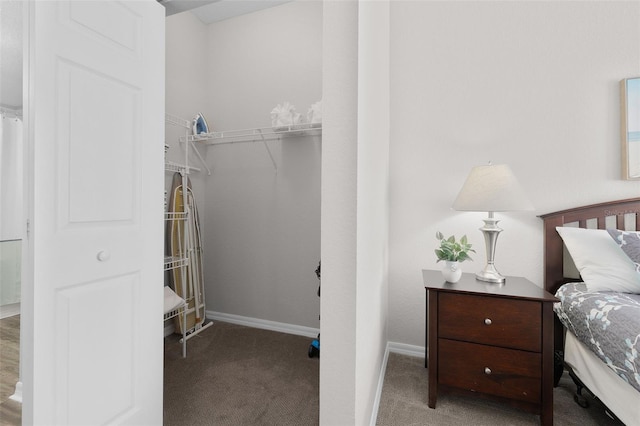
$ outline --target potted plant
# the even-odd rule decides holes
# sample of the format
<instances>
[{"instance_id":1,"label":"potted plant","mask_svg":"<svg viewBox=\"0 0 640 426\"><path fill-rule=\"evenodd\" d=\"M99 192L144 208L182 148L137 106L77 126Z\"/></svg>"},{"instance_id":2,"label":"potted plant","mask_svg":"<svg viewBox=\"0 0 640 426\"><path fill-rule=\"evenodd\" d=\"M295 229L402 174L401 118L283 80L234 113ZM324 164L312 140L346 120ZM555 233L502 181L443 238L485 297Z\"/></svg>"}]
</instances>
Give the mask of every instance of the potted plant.
<instances>
[{"instance_id":1,"label":"potted plant","mask_svg":"<svg viewBox=\"0 0 640 426\"><path fill-rule=\"evenodd\" d=\"M446 264L442 272L444 277L448 282L455 283L459 280L462 274L462 271L459 264L464 261L472 259L469 254L471 252L475 253L465 234L458 242L453 235L445 239L443 234L438 231L435 236L440 242L440 247L434 250L437 257L437 262L444 261Z\"/></svg>"}]
</instances>

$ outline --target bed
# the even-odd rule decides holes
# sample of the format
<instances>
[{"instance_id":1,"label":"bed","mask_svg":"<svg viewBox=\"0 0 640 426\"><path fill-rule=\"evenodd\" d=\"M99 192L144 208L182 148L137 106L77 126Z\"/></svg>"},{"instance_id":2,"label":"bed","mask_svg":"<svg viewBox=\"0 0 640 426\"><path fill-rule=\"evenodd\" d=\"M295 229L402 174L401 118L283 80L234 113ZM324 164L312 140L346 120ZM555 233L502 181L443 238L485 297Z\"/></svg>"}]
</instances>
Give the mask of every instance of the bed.
<instances>
[{"instance_id":1,"label":"bed","mask_svg":"<svg viewBox=\"0 0 640 426\"><path fill-rule=\"evenodd\" d=\"M544 226L544 288L561 299L554 306L556 317L554 332L556 356L577 384L576 401L584 407L588 404L581 391L583 387L604 403L612 414L628 426L640 424L640 207L640 197L580 207L542 215ZM556 373L556 380L562 372L561 367Z\"/></svg>"}]
</instances>

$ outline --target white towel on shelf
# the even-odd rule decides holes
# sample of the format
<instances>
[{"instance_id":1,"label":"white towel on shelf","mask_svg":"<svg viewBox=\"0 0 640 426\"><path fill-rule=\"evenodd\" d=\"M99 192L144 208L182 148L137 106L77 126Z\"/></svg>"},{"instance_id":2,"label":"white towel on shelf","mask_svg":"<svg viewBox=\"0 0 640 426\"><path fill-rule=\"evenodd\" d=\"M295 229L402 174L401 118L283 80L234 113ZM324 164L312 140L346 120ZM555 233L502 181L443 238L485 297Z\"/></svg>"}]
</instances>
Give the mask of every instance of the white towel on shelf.
<instances>
[{"instance_id":1,"label":"white towel on shelf","mask_svg":"<svg viewBox=\"0 0 640 426\"><path fill-rule=\"evenodd\" d=\"M302 117L300 113L296 112L296 107L288 102L285 102L281 105L279 104L271 110L272 126L277 128L282 127L299 124L302 122Z\"/></svg>"},{"instance_id":2,"label":"white towel on shelf","mask_svg":"<svg viewBox=\"0 0 640 426\"><path fill-rule=\"evenodd\" d=\"M165 285L164 290L164 312L165 314L172 311L176 309L184 303L184 299L179 296L169 287Z\"/></svg>"},{"instance_id":3,"label":"white towel on shelf","mask_svg":"<svg viewBox=\"0 0 640 426\"><path fill-rule=\"evenodd\" d=\"M307 113L307 119L308 123L315 124L320 124L322 121L322 101L319 101L311 105Z\"/></svg>"}]
</instances>

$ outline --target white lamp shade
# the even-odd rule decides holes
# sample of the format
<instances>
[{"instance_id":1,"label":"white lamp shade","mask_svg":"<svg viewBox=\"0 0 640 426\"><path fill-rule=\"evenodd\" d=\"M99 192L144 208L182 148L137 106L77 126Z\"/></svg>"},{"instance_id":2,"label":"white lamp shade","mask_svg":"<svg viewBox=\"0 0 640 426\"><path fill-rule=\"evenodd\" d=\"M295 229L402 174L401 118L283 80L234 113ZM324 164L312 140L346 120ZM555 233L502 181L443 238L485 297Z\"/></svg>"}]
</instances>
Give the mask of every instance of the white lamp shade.
<instances>
[{"instance_id":1,"label":"white lamp shade","mask_svg":"<svg viewBox=\"0 0 640 426\"><path fill-rule=\"evenodd\" d=\"M533 206L526 196L522 188L510 168L506 165L486 165L473 168L453 204L453 209L460 211L480 211L495 212L514 211L533 210Z\"/></svg>"}]
</instances>

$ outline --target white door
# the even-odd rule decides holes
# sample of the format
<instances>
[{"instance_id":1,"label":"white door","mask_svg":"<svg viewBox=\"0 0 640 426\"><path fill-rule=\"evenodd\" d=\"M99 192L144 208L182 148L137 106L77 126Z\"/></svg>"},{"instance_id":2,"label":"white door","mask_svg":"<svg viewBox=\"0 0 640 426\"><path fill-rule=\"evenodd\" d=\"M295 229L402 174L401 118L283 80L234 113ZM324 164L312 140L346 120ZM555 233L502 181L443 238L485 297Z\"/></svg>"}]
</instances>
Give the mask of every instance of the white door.
<instances>
[{"instance_id":1,"label":"white door","mask_svg":"<svg viewBox=\"0 0 640 426\"><path fill-rule=\"evenodd\" d=\"M29 231L27 254L30 267L25 285L23 320L25 344L23 358L23 423L41 425L162 424L163 304L162 296L163 262L164 29L164 8L155 1L76 1L31 1L28 5L28 90L26 107Z\"/></svg>"}]
</instances>

